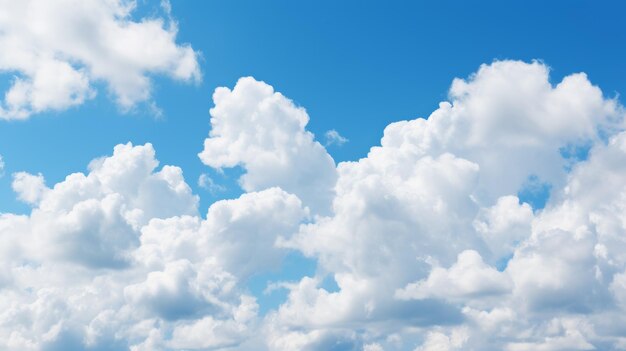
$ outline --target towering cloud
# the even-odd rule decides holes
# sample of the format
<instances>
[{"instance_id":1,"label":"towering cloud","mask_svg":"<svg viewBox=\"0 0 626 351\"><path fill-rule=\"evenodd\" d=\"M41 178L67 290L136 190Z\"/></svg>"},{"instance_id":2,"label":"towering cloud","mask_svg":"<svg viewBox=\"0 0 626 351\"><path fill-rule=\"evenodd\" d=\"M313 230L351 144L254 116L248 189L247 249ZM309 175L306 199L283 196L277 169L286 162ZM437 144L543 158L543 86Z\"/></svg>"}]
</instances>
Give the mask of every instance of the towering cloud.
<instances>
[{"instance_id":1,"label":"towering cloud","mask_svg":"<svg viewBox=\"0 0 626 351\"><path fill-rule=\"evenodd\" d=\"M391 340L424 340L420 349L518 349L530 344L545 349L583 349L591 345L618 348L620 333L599 337L592 327L611 303L610 291L619 291L620 281L611 285L613 275L625 268L616 251L626 239L617 212L604 210L597 213L582 206L587 197L610 199L603 207L620 208L626 177L618 175L618 166L606 170L609 157L616 165L626 149L622 149L623 109L616 101L608 99L581 74L570 75L557 85L550 84L545 64L503 61L484 66L467 80L456 79L451 86L449 102L444 102L428 118L394 123L386 128L380 147L373 147L367 157L355 162L339 163L333 214L302 227L294 238L280 242L319 260L319 271L328 273L338 284L338 291L326 290L321 281L306 278L291 287L288 300L271 318L271 323L285 326L269 338L289 350L305 340L315 341L330 336L343 340L355 329L364 330L353 342L388 340L384 349L402 349ZM555 188L545 210L535 208L536 214L514 195L524 190L529 179L539 179ZM591 184L604 184L599 178L588 179L589 188L579 184L579 177L608 175L608 187L594 190ZM596 231L611 224L610 235L615 244L606 245ZM574 157L567 150L591 147L589 160ZM542 332L531 326L560 322L562 327ZM606 145L605 135L614 135ZM610 187L612 195L601 192ZM507 325L505 330L492 329Z\"/></svg>"}]
</instances>

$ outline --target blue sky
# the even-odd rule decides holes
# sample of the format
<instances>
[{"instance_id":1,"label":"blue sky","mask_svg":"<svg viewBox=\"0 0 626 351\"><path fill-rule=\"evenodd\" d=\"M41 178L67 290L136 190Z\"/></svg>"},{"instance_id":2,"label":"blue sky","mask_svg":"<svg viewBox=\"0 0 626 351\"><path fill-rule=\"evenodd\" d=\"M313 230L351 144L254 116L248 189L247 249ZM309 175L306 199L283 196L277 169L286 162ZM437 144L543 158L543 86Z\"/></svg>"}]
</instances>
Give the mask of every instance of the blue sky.
<instances>
[{"instance_id":1,"label":"blue sky","mask_svg":"<svg viewBox=\"0 0 626 351\"><path fill-rule=\"evenodd\" d=\"M8 93L0 104L0 161L0 263L10 268L0 275L0 311L0 335L0 349L196 350L412 350L619 350L625 348L626 332L607 324L626 323L626 230L623 212L626 196L626 128L622 95L626 90L626 57L623 2L467 1L175 1L31 1L22 6L4 5L0 25L0 92L16 92L23 82L31 92L14 105ZM334 129L346 143L328 143L324 134ZM199 185L200 177L213 181L213 190ZM4 325L19 325L15 334ZM302 107L310 119L305 127ZM46 320L38 325L24 320Z\"/></svg>"},{"instance_id":2,"label":"blue sky","mask_svg":"<svg viewBox=\"0 0 626 351\"><path fill-rule=\"evenodd\" d=\"M556 81L568 74L584 71L610 97L626 90L624 63L626 51L621 43L626 40L620 17L624 5L616 1L596 4L586 1L574 1L565 6L561 3L536 1L509 3L495 1L473 2L450 1L417 3L407 1L388 4L364 1L290 3L285 1L256 2L236 1L173 2L172 11L179 24L178 42L191 43L201 54L202 83L189 85L156 76L154 100L164 115L158 119L145 105L130 113L122 113L101 88L96 99L63 112L41 113L25 122L3 122L0 146L8 174L18 171L41 172L51 184L61 180L69 173L83 170L91 158L108 154L113 145L130 141L136 144L150 142L154 144L162 164L174 164L182 167L191 186L195 188L198 176L207 170L196 157L209 130L208 115L213 90L219 86L232 86L241 76L251 76L267 82L307 109L311 119L308 127L321 141L326 130L335 129L351 141L341 147L331 146L329 151L336 161L355 160L366 155L370 147L378 144L384 127L392 121L428 116L446 96L452 77L468 77L480 64L499 59L542 60L551 67L551 78ZM15 201L10 188L10 176L0 179L0 206L5 211L26 211L25 207ZM216 177L229 191L213 195L198 189L204 209L217 198L227 198L239 193L236 183ZM151 15L160 11L158 4L140 1L135 16ZM3 74L2 86L7 88L15 72Z\"/></svg>"}]
</instances>

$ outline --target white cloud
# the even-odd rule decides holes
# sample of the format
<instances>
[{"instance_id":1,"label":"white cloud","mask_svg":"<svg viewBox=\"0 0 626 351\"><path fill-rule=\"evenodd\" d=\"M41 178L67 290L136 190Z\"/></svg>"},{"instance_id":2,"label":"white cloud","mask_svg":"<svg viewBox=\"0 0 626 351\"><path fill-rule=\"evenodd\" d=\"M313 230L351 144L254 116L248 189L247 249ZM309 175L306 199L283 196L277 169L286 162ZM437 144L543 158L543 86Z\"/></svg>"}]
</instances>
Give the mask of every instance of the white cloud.
<instances>
[{"instance_id":1,"label":"white cloud","mask_svg":"<svg viewBox=\"0 0 626 351\"><path fill-rule=\"evenodd\" d=\"M486 244L489 248L492 261L505 258L512 253L517 245L529 236L532 220L534 219L532 209L528 204L524 203L520 204L518 197L509 195L498 198L496 204L491 207L481 209L476 219L473 224L475 229L481 236Z\"/></svg>"},{"instance_id":2,"label":"white cloud","mask_svg":"<svg viewBox=\"0 0 626 351\"><path fill-rule=\"evenodd\" d=\"M154 265L158 266L159 262L193 258L200 261L208 251L218 260L223 268L241 278L245 278L256 272L277 267L285 250L275 247L276 238L281 235L290 235L297 230L298 225L307 215L307 211L301 208L301 202L295 197L275 187L264 191L244 194L239 199L219 201L211 205L205 221L200 221L195 217L177 217L161 220L153 220L146 226L142 228L141 246L136 252L137 259L150 266Z\"/></svg>"},{"instance_id":3,"label":"white cloud","mask_svg":"<svg viewBox=\"0 0 626 351\"><path fill-rule=\"evenodd\" d=\"M329 272L340 288L333 293L323 288L320 280L305 279L291 287L288 300L270 320L298 333L326 332L338 328L359 329L364 340L410 324L432 331L433 325L458 324L467 313L510 316L493 335L483 329L488 325L468 324L466 345L461 348L502 349L517 343L543 344L551 336L536 330L527 335L534 325L545 322L545 310L550 317L600 311L610 300L607 288L611 275L625 267L618 252L622 242L612 233L624 233L624 227L615 222L604 230L612 242L597 246L596 235L588 228L605 228L605 219L616 217L619 205L609 205L610 210L585 212L588 207L578 207L583 198L559 195L560 188L570 195L576 188L583 197L603 198L615 198L626 183L616 164L624 164L613 140L609 147L615 155L602 156L603 134L616 134L623 126L623 109L616 101L608 99L581 74L566 77L556 86L548 81L548 68L542 64L502 61L484 66L467 80L455 80L450 91L451 102L444 102L429 118L393 123L386 128L380 147L373 147L367 157L355 162L339 163L333 214L304 226L296 236L280 243L318 259L320 272ZM516 195L531 178L549 182L555 189L546 209L535 215L528 204L520 204ZM561 149L581 144L594 146L589 161L577 162L562 156ZM432 346L451 348L445 340L447 328L433 335ZM583 330L580 345L591 342L611 344L597 338L592 330ZM616 267L603 269L595 258L605 252ZM587 168L600 170L582 185L576 186ZM608 175L609 186L591 192L600 182L599 174ZM391 298L397 290L401 297L419 298L412 301ZM416 331L403 331L403 337L411 341ZM494 264L502 260L505 270L499 273ZM593 225L585 218L592 214ZM572 175L566 171L574 163Z\"/></svg>"},{"instance_id":4,"label":"white cloud","mask_svg":"<svg viewBox=\"0 0 626 351\"><path fill-rule=\"evenodd\" d=\"M87 174L75 173L53 187L46 186L42 175L15 173L13 186L19 197L34 207L29 215L0 214L0 264L7 268L0 275L0 348L32 350L51 348L158 350L199 349L264 350L551 350L624 349L626 317L626 133L623 129L623 108L614 100L607 99L581 74L569 76L557 85L550 84L546 65L502 60L485 66L467 80L454 80L449 97L429 118L394 123L387 127L380 144L361 160L337 164L305 128L309 118L305 111L264 83L243 77L232 90L218 87L214 95L210 133L200 157L205 164L215 168L242 166L246 173L239 181L247 192L236 199L214 202L204 218L197 214L197 202L178 167L166 166L159 169L152 146L117 145L112 156L93 160ZM264 317L245 283L279 267L288 250L297 250L318 262L315 275L274 285L287 289L287 299ZM552 184L552 191L544 209L534 209L516 196L531 178ZM560 151L583 143L591 147L587 160L571 160Z\"/></svg>"},{"instance_id":5,"label":"white cloud","mask_svg":"<svg viewBox=\"0 0 626 351\"><path fill-rule=\"evenodd\" d=\"M622 112L616 101L603 98L601 90L592 85L584 73L567 76L558 84L553 86L548 79L549 68L537 61L530 64L516 61L498 61L488 65L484 65L467 80L455 79L449 93L451 101L444 103L426 119L418 119L393 123L386 128L381 148L373 148L372 156L382 157L384 153L402 152L408 156L436 155L447 152L476 163L481 167L481 176L475 194L477 200L488 203L503 195L515 194L531 175L555 186L562 186L568 161L561 156L560 149L574 145L585 145L599 141L603 132L612 133L614 129L623 127Z\"/></svg>"},{"instance_id":6,"label":"white cloud","mask_svg":"<svg viewBox=\"0 0 626 351\"><path fill-rule=\"evenodd\" d=\"M239 181L245 191L255 191L277 186L296 195L316 213L328 213L331 205L333 190L337 176L333 159L329 156L323 146L314 140L314 135L305 130L309 118L306 111L266 84L249 77L240 79L232 90L224 87L217 88L212 96L215 106L211 110L211 131L204 143L204 150L198 155L204 164L218 169L229 167L242 166L246 172Z\"/></svg>"},{"instance_id":7,"label":"white cloud","mask_svg":"<svg viewBox=\"0 0 626 351\"><path fill-rule=\"evenodd\" d=\"M140 146L116 145L113 155L96 159L90 163L88 174L75 173L51 187L46 187L42 175L15 173L13 185L19 197L34 207L29 215L0 214L0 262L5 268L0 275L0 348L26 350L73 349L112 349L150 350L209 349L239 346L256 335L259 320L257 299L249 295L245 286L247 277L277 268L287 251L274 245L278 236L289 237L308 216L299 199L277 188L244 194L238 199L219 201L211 205L205 220L197 214L198 198L192 194L178 167L164 165L160 170L151 144Z\"/></svg>"},{"instance_id":8,"label":"white cloud","mask_svg":"<svg viewBox=\"0 0 626 351\"><path fill-rule=\"evenodd\" d=\"M441 332L432 331L427 334L425 342L419 347L414 350L416 351L445 351L462 350L465 343L468 337L466 329L454 329L449 336Z\"/></svg>"},{"instance_id":9,"label":"white cloud","mask_svg":"<svg viewBox=\"0 0 626 351\"><path fill-rule=\"evenodd\" d=\"M597 302L594 297L600 287L595 277L595 260L593 256L594 239L591 233L581 228L575 232L568 232L557 230L534 233L533 237L524 243L516 250L515 255L507 267L507 272L511 274L515 285L515 294L528 308L538 311L549 309L580 311L586 310L593 307Z\"/></svg>"},{"instance_id":10,"label":"white cloud","mask_svg":"<svg viewBox=\"0 0 626 351\"><path fill-rule=\"evenodd\" d=\"M349 141L348 139L340 135L336 130L333 129L331 130L326 131L325 135L326 141L325 145L327 146L334 145L340 146L344 144Z\"/></svg>"},{"instance_id":11,"label":"white cloud","mask_svg":"<svg viewBox=\"0 0 626 351\"><path fill-rule=\"evenodd\" d=\"M199 176L198 181L198 186L209 191L210 193L215 194L215 193L225 191L226 189L225 187L216 183L208 174L204 173Z\"/></svg>"},{"instance_id":12,"label":"white cloud","mask_svg":"<svg viewBox=\"0 0 626 351\"><path fill-rule=\"evenodd\" d=\"M321 271L331 272L339 288L338 292L329 292L320 287L319 281L304 280L291 290L288 302L279 309L277 320L294 328L314 328L327 325L366 328L388 320L399 327L408 324L448 323L461 317L458 313L441 303L426 301L403 301L394 298L395 291L428 275L430 266L416 258L433 256L444 265L451 265L462 249L480 245L480 239L472 233L471 220L478 209L469 196L475 186L478 167L473 163L445 154L437 158L425 157L409 161L400 154L391 154L386 157L374 160L366 158L356 162L340 164L336 198L334 204L335 216L318 219L315 223L305 226L295 238L280 243L301 250L307 255L318 258ZM462 237L456 233L468 233Z\"/></svg>"},{"instance_id":13,"label":"white cloud","mask_svg":"<svg viewBox=\"0 0 626 351\"><path fill-rule=\"evenodd\" d=\"M13 175L12 189L17 193L19 199L27 203L33 204L37 204L48 189L45 185L44 177L40 174L35 176L25 172L18 172Z\"/></svg>"},{"instance_id":14,"label":"white cloud","mask_svg":"<svg viewBox=\"0 0 626 351\"><path fill-rule=\"evenodd\" d=\"M474 298L485 296L507 294L512 288L512 283L507 275L484 263L479 253L473 250L465 250L458 255L457 262L448 269L434 266L429 274L428 278L412 284L396 292L396 296L403 299L414 299L443 298L466 302Z\"/></svg>"},{"instance_id":15,"label":"white cloud","mask_svg":"<svg viewBox=\"0 0 626 351\"><path fill-rule=\"evenodd\" d=\"M542 326L546 329L545 333L548 335L541 338L541 340L533 342L516 342L509 344L506 348L507 351L520 351L527 350L550 351L583 350L594 350L598 349L588 342L579 328L586 329L590 327L579 319L572 318L570 319L554 319Z\"/></svg>"},{"instance_id":16,"label":"white cloud","mask_svg":"<svg viewBox=\"0 0 626 351\"><path fill-rule=\"evenodd\" d=\"M222 320L217 320L210 316L201 319L192 323L176 328L173 333L171 341L167 342L170 348L179 350L186 349L220 349L238 346L241 341L241 334L252 334L254 325L249 325L250 321L256 318L258 307L253 297L243 296L240 305L234 307L233 315L233 319L224 321Z\"/></svg>"},{"instance_id":17,"label":"white cloud","mask_svg":"<svg viewBox=\"0 0 626 351\"><path fill-rule=\"evenodd\" d=\"M20 199L34 206L29 219L29 229L20 240L28 248L25 254L34 259L57 259L75 261L91 266L114 266L127 263L129 251L138 244L138 230L152 218L164 218L177 214L196 214L198 198L194 196L182 177L182 171L179 167L166 166L154 173L158 163L154 157L154 150L150 144L135 147L130 144L116 146L112 157L98 159L91 162L89 174L75 173L51 188L45 187L43 175L32 175L22 172L14 174L13 187Z\"/></svg>"},{"instance_id":18,"label":"white cloud","mask_svg":"<svg viewBox=\"0 0 626 351\"><path fill-rule=\"evenodd\" d=\"M32 114L53 110L62 110L79 105L96 95L94 84L104 83L121 108L127 110L140 103L151 99L151 75L163 74L177 80L188 81L200 80L200 74L197 59L198 54L187 44L181 45L176 44L177 24L170 18L151 17L135 20L132 15L137 2L118 0L90 0L86 1L68 0L31 0L15 2L0 1L0 71L15 75L0 107L0 119L24 119Z\"/></svg>"},{"instance_id":19,"label":"white cloud","mask_svg":"<svg viewBox=\"0 0 626 351\"><path fill-rule=\"evenodd\" d=\"M384 350L380 344L376 343L371 343L373 344L368 344L364 346L363 351L384 351Z\"/></svg>"}]
</instances>

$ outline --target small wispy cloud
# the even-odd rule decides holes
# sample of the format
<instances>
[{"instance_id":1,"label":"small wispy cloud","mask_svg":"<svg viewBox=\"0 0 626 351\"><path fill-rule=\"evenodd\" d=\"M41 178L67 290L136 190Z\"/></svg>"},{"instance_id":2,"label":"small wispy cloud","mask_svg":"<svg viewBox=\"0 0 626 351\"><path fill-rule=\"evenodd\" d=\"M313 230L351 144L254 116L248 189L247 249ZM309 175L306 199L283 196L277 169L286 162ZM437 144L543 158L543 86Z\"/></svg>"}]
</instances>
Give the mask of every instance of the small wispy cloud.
<instances>
[{"instance_id":1,"label":"small wispy cloud","mask_svg":"<svg viewBox=\"0 0 626 351\"><path fill-rule=\"evenodd\" d=\"M268 282L263 292L264 295L269 295L278 290L284 289L289 290L293 289L297 287L297 283L284 281L280 281L276 282Z\"/></svg>"},{"instance_id":2,"label":"small wispy cloud","mask_svg":"<svg viewBox=\"0 0 626 351\"><path fill-rule=\"evenodd\" d=\"M349 141L348 139L339 134L339 132L334 129L333 129L326 131L325 136L326 141L325 144L327 146L334 145L341 146Z\"/></svg>"},{"instance_id":3,"label":"small wispy cloud","mask_svg":"<svg viewBox=\"0 0 626 351\"><path fill-rule=\"evenodd\" d=\"M226 189L225 187L216 183L215 182L208 174L203 173L199 176L198 181L198 186L199 186L204 189L209 191L212 194L216 194L214 193L225 191Z\"/></svg>"},{"instance_id":4,"label":"small wispy cloud","mask_svg":"<svg viewBox=\"0 0 626 351\"><path fill-rule=\"evenodd\" d=\"M2 155L0 155L0 176L1 178L4 174L4 171L5 165Z\"/></svg>"}]
</instances>

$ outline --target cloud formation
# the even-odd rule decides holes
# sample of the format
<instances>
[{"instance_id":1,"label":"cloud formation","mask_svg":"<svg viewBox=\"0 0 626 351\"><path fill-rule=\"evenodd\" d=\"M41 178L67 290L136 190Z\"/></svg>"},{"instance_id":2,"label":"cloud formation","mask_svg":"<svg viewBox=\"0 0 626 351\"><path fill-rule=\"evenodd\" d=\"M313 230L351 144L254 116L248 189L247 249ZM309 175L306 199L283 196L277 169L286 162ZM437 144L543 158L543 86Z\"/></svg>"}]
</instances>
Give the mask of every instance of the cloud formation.
<instances>
[{"instance_id":1,"label":"cloud formation","mask_svg":"<svg viewBox=\"0 0 626 351\"><path fill-rule=\"evenodd\" d=\"M330 335L342 340L356 329L362 331L353 342L379 342L386 349L411 349L394 343L395 337L413 342L420 350L457 349L522 349L530 344L539 349L584 349L594 344L603 349L619 349L621 334L592 329L611 304L610 286L613 275L625 268L618 253L607 248L621 247L625 236L616 211L602 217L595 215L593 224L584 219L595 211L581 207L585 197L620 198L626 183L626 178L617 174L619 167L599 166L599 159L625 156L621 147L624 109L614 100L608 99L581 74L570 75L554 86L549 82L547 66L537 62L500 61L484 66L467 80L456 79L451 86L449 102L444 102L428 118L394 123L387 127L379 147L373 147L367 157L355 162L339 163L333 214L301 227L297 235L280 243L319 260L318 270L326 272L338 283L338 291L325 290L320 280L305 279L291 287L288 301L273 314L273 323L284 325L278 338L293 348L303 339L317 340ZM535 210L515 197L533 177L546 182L555 189L545 210ZM597 170L587 184L602 184L600 174L609 174L611 195L576 185L587 168ZM591 145L589 160L572 159L562 150ZM613 244L605 245L593 228L604 228L611 223ZM603 255L616 266L599 263L597 255ZM463 329L463 338L451 337ZM565 196L578 188L577 196ZM561 326L548 330L550 324Z\"/></svg>"},{"instance_id":2,"label":"cloud formation","mask_svg":"<svg viewBox=\"0 0 626 351\"><path fill-rule=\"evenodd\" d=\"M326 131L325 135L326 141L325 145L327 146L334 145L341 146L350 140L348 140L348 139L339 134L340 133L333 129Z\"/></svg>"},{"instance_id":3,"label":"cloud formation","mask_svg":"<svg viewBox=\"0 0 626 351\"><path fill-rule=\"evenodd\" d=\"M626 348L626 186L626 137L623 106L607 97L582 74L569 75L556 85L549 82L549 68L539 62L499 61L483 66L469 78L453 80L449 99L428 117L389 124L380 142L361 160L336 164L307 128L307 112L265 83L243 77L234 87L215 90L209 135L199 158L212 168L241 167L245 172L239 181L245 192L239 198L214 202L203 217L197 211L198 202L177 166L159 166L152 145L117 145L112 155L91 161L88 173L71 174L63 181L48 187L42 174L14 173L13 186L18 198L33 207L30 215L0 214L0 263L7 269L0 273L0 348L26 350L73 349L158 350L403 350L618 350ZM301 253L317 263L315 274L269 285L286 290L286 299L265 314L247 284L251 279L280 268L289 252ZM517 196L537 181L550 187L545 207L525 203ZM586 157L574 156L569 150L588 149Z\"/></svg>"},{"instance_id":4,"label":"cloud formation","mask_svg":"<svg viewBox=\"0 0 626 351\"><path fill-rule=\"evenodd\" d=\"M253 335L258 320L256 299L245 292L244 283L249 276L278 266L286 250L273 246L277 236L289 236L308 215L298 198L277 188L244 194L238 199L220 201L212 204L204 220L197 213L198 197L192 194L178 167L164 165L160 170L151 144L141 146L117 145L112 156L95 159L89 166L89 174L76 173L48 188L42 175L15 173L13 186L19 197L34 207L29 215L0 214L0 261L5 269L0 277L0 349L38 350L58 349L71 350L95 349L138 350L199 349L235 346Z\"/></svg>"},{"instance_id":5,"label":"cloud formation","mask_svg":"<svg viewBox=\"0 0 626 351\"><path fill-rule=\"evenodd\" d=\"M198 186L208 191L212 194L219 192L225 191L226 189L225 187L216 183L208 174L204 173L199 176L198 181Z\"/></svg>"},{"instance_id":6,"label":"cloud formation","mask_svg":"<svg viewBox=\"0 0 626 351\"><path fill-rule=\"evenodd\" d=\"M189 82L201 79L197 59L198 54L187 44L176 44L177 24L169 15L169 9L165 6L165 16L135 20L132 15L136 5L136 1L112 0L89 0L85 1L67 0L29 0L25 1L0 1L0 71L13 76L11 86L5 93L4 100L0 106L0 119L23 119L37 113L62 110L81 104L95 96L97 84L104 84L119 106L124 110L130 109L138 103L148 101L151 96L151 75L166 75L174 79Z\"/></svg>"},{"instance_id":7,"label":"cloud formation","mask_svg":"<svg viewBox=\"0 0 626 351\"><path fill-rule=\"evenodd\" d=\"M239 181L245 191L254 191L276 186L296 195L316 213L328 213L332 200L334 187L337 177L334 161L321 144L314 140L314 135L305 129L309 119L306 111L265 83L257 81L251 77L240 78L232 90L225 87L217 88L213 95L214 106L211 110L211 131L204 143L204 150L198 155L203 163L211 167L218 169L240 166L246 171Z\"/></svg>"}]
</instances>

